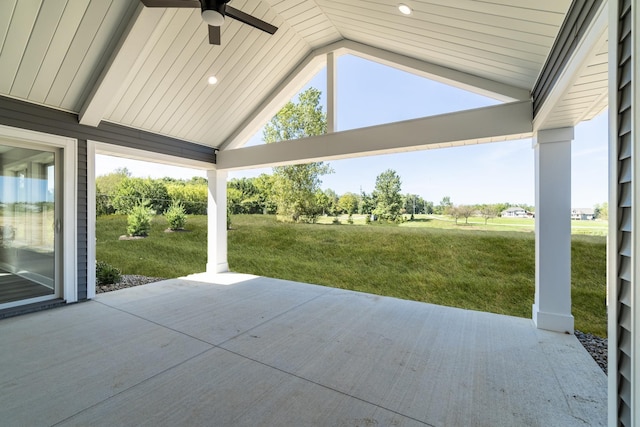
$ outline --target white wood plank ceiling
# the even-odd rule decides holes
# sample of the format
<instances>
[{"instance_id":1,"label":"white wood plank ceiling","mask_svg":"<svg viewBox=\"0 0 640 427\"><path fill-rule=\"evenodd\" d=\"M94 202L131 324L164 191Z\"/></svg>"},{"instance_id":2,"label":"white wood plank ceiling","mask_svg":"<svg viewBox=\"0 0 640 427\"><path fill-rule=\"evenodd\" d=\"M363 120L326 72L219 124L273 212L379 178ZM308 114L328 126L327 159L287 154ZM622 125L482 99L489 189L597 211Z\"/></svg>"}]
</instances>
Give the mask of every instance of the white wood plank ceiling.
<instances>
[{"instance_id":1,"label":"white wood plank ceiling","mask_svg":"<svg viewBox=\"0 0 640 427\"><path fill-rule=\"evenodd\" d=\"M316 50L341 40L349 40L522 89L531 90L543 66L571 2L562 0L406 0L414 11L409 17L399 14L396 1L374 0L232 0L234 7L279 27L273 37L229 18L222 27L222 46L209 46L206 25L201 21L199 9L154 9L161 14L153 31L144 41L144 47L131 61L132 65L118 82L119 88L108 97L96 101L104 103L104 120L215 147L220 146L297 66ZM152 13L133 0L1 0L0 5L0 94L51 107L79 113L117 54L131 55L130 51L120 49L127 37L140 37L140 13ZM213 74L218 78L218 85L207 85L207 77Z\"/></svg>"}]
</instances>

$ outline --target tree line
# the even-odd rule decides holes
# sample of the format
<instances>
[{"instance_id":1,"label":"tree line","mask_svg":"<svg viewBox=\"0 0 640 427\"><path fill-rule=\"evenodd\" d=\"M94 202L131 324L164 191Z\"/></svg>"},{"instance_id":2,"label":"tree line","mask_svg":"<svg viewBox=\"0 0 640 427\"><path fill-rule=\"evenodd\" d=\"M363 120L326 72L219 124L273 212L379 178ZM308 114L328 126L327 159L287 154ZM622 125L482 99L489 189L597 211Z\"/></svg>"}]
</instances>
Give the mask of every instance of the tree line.
<instances>
[{"instance_id":1,"label":"tree line","mask_svg":"<svg viewBox=\"0 0 640 427\"><path fill-rule=\"evenodd\" d=\"M136 206L145 205L157 215L163 214L173 205L178 203L182 205L186 214L197 215L205 215L207 211L208 184L206 178L194 177L189 180L180 180L168 177L157 179L132 177L130 171L126 168L119 168L111 173L96 177L96 215L121 214L130 214Z\"/></svg>"},{"instance_id":2,"label":"tree line","mask_svg":"<svg viewBox=\"0 0 640 427\"><path fill-rule=\"evenodd\" d=\"M282 176L277 173L265 174L252 178L234 178L227 182L227 202L229 214L278 214L285 220L303 222L314 222L319 216L366 215L382 221L397 221L417 215L449 215L456 221L478 216L488 220L500 216L502 212L511 207L521 207L528 211L534 211L535 207L525 204L503 203L467 205L463 204L454 204L448 195L436 203L416 194L401 192L401 179L396 171L388 169L377 176L374 190L370 193L362 191L358 193L348 192L340 195L331 189L321 189L318 183L309 186L297 185L294 190L303 198L296 201L297 194L286 188L288 184L278 183ZM172 204L181 203L187 215L205 215L207 211L208 184L206 178L194 177L188 180L180 180L168 177L157 179L132 177L127 168L120 168L111 173L96 178L96 207L98 215L115 214L129 214L135 206L145 203L157 214L164 214ZM596 218L607 219L607 202L594 206Z\"/></svg>"}]
</instances>

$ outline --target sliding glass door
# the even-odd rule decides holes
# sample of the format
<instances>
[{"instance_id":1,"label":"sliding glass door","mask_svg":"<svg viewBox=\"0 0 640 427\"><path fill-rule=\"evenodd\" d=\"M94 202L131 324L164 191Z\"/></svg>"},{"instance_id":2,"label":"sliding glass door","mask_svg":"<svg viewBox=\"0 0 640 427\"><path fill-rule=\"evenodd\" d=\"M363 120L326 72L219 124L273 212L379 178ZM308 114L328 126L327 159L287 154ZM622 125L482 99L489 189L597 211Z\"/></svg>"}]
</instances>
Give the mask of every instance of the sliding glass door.
<instances>
[{"instance_id":1,"label":"sliding glass door","mask_svg":"<svg viewBox=\"0 0 640 427\"><path fill-rule=\"evenodd\" d=\"M54 148L13 146L0 142L0 307L9 303L37 301L55 297L59 295L58 278L59 272L56 247L59 243L60 221L60 203L56 201L59 187L59 151Z\"/></svg>"}]
</instances>

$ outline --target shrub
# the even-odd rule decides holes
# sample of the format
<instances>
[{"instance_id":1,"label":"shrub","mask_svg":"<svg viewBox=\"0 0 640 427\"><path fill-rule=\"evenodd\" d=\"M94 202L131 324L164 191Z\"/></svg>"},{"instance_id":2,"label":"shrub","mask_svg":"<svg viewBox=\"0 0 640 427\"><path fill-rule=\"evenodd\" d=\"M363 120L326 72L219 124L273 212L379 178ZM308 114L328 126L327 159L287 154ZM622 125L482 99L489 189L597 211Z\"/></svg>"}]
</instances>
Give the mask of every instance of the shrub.
<instances>
[{"instance_id":1,"label":"shrub","mask_svg":"<svg viewBox=\"0 0 640 427\"><path fill-rule=\"evenodd\" d=\"M348 218L347 220L348 224L353 224L354 222L352 214L349 214Z\"/></svg>"},{"instance_id":2,"label":"shrub","mask_svg":"<svg viewBox=\"0 0 640 427\"><path fill-rule=\"evenodd\" d=\"M173 202L169 208L165 213L165 217L168 222L170 230L175 230L184 229L187 220L187 216L185 212L184 206L179 202Z\"/></svg>"},{"instance_id":3,"label":"shrub","mask_svg":"<svg viewBox=\"0 0 640 427\"><path fill-rule=\"evenodd\" d=\"M121 280L121 274L120 270L105 262L101 261L96 261L96 284L99 286L105 285L109 285L117 283Z\"/></svg>"},{"instance_id":4,"label":"shrub","mask_svg":"<svg viewBox=\"0 0 640 427\"><path fill-rule=\"evenodd\" d=\"M184 208L186 214L193 215L207 215L208 197L208 188L206 184L195 184L171 183L166 185L169 197L172 202L180 201Z\"/></svg>"},{"instance_id":5,"label":"shrub","mask_svg":"<svg viewBox=\"0 0 640 427\"><path fill-rule=\"evenodd\" d=\"M169 195L165 185L162 181L149 179L126 177L119 184L115 195L112 201L113 206L117 213L126 214L131 213L134 207L147 200L147 205L153 210L155 214L160 214L168 208L169 204Z\"/></svg>"},{"instance_id":6,"label":"shrub","mask_svg":"<svg viewBox=\"0 0 640 427\"><path fill-rule=\"evenodd\" d=\"M149 208L147 202L134 206L127 218L128 225L127 232L130 236L147 236L151 228L151 220L153 216L153 210Z\"/></svg>"},{"instance_id":7,"label":"shrub","mask_svg":"<svg viewBox=\"0 0 640 427\"><path fill-rule=\"evenodd\" d=\"M337 216L332 220L332 223L335 225L339 225L341 223Z\"/></svg>"}]
</instances>

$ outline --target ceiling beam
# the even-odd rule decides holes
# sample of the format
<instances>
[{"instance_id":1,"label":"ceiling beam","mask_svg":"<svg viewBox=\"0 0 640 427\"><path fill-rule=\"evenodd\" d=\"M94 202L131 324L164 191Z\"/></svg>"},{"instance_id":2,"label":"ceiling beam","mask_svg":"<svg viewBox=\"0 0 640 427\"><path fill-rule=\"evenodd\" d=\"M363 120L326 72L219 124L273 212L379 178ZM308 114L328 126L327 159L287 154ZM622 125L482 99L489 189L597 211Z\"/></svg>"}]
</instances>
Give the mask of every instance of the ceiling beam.
<instances>
[{"instance_id":1,"label":"ceiling beam","mask_svg":"<svg viewBox=\"0 0 640 427\"><path fill-rule=\"evenodd\" d=\"M222 151L218 152L216 169L221 170L237 170L338 159L447 147L526 138L532 135L532 103L528 101L518 101L512 103L387 124L294 140Z\"/></svg>"},{"instance_id":2,"label":"ceiling beam","mask_svg":"<svg viewBox=\"0 0 640 427\"><path fill-rule=\"evenodd\" d=\"M107 65L104 69L97 83L92 90L79 113L79 122L84 125L98 126L111 105L112 101L118 98L122 91L128 86L127 82L146 58L154 45L153 41L160 36L163 25L158 25L162 20L165 8L146 8L140 3L126 30L122 36Z\"/></svg>"},{"instance_id":3,"label":"ceiling beam","mask_svg":"<svg viewBox=\"0 0 640 427\"><path fill-rule=\"evenodd\" d=\"M218 148L222 151L239 148L258 132L263 125L274 116L284 103L288 101L319 71L326 65L326 55L333 52L334 59L342 55L351 54L455 87L505 102L529 100L531 95L528 90L508 85L477 76L455 70L349 40L342 40L317 49L309 53L294 69L270 94L238 127Z\"/></svg>"}]
</instances>

